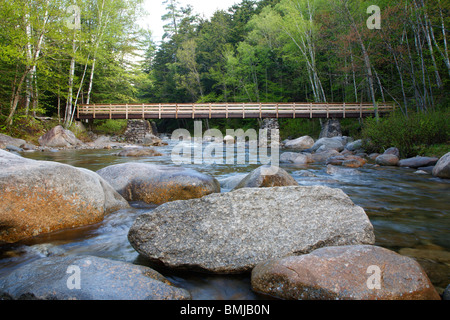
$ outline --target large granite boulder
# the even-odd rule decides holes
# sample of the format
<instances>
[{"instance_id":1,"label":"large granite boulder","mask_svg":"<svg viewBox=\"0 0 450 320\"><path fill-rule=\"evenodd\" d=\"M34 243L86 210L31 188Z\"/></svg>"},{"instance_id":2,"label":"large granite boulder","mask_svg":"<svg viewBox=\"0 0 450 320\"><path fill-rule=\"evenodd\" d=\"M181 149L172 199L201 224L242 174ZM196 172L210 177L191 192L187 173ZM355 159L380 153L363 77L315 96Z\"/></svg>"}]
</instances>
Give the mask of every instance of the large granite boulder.
<instances>
[{"instance_id":1,"label":"large granite boulder","mask_svg":"<svg viewBox=\"0 0 450 320\"><path fill-rule=\"evenodd\" d=\"M373 227L363 209L355 205L342 190L321 186L305 187L294 186L290 187L258 188L246 188L227 193L209 195L199 199L167 203L146 214L139 216L129 231L128 238L132 246L143 256L157 263L161 263L169 267L191 269L217 273L235 273L246 272L262 261L283 257L294 254L304 254L321 247L355 244L373 244L375 240Z\"/></svg>"},{"instance_id":2,"label":"large granite boulder","mask_svg":"<svg viewBox=\"0 0 450 320\"><path fill-rule=\"evenodd\" d=\"M17 269L0 279L0 298L8 299L45 300L183 300L190 299L190 294L185 290L174 286L159 273L150 268L125 262L117 261L91 256L55 256L36 260Z\"/></svg>"},{"instance_id":3,"label":"large granite boulder","mask_svg":"<svg viewBox=\"0 0 450 320\"><path fill-rule=\"evenodd\" d=\"M439 296L423 269L414 259L400 255L392 251L380 247L367 245L356 245L352 246L330 247L318 249L306 255L288 257L264 262L256 266L252 272L252 288L257 292L283 299L310 300L440 300Z\"/></svg>"},{"instance_id":4,"label":"large granite boulder","mask_svg":"<svg viewBox=\"0 0 450 320\"><path fill-rule=\"evenodd\" d=\"M145 163L130 162L106 167L96 172L103 178L110 183L112 187L128 201L142 201L148 203L159 205L166 202L178 200L184 200L202 197L212 193L220 192L220 184L216 179L210 176L191 169Z\"/></svg>"},{"instance_id":5,"label":"large granite boulder","mask_svg":"<svg viewBox=\"0 0 450 320\"><path fill-rule=\"evenodd\" d=\"M120 209L129 207L128 203L103 179L95 173L88 170L54 162L29 160L5 151L0 150L0 241L13 242L29 237L62 229L77 227L100 222L106 214Z\"/></svg>"}]
</instances>

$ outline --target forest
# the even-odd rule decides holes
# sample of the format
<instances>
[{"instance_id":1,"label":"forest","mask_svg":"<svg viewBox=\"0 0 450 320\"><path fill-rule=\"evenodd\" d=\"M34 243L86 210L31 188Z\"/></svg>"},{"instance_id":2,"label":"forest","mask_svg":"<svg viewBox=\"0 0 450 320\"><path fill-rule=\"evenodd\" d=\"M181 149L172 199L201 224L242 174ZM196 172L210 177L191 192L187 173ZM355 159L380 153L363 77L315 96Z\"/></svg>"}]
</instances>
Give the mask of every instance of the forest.
<instances>
[{"instance_id":1,"label":"forest","mask_svg":"<svg viewBox=\"0 0 450 320\"><path fill-rule=\"evenodd\" d=\"M78 103L247 102L369 102L375 104L385 101L394 102L400 112L390 118L367 122L366 132L376 135L384 124L407 129L391 134L402 135L413 132L409 138L427 144L448 143L450 64L447 37L450 25L449 0L369 0L244 0L226 10L217 10L211 18L201 17L191 5L184 7L176 0L165 0L166 13L163 17L165 35L160 43L152 39L152 22L148 21L151 30L142 29L137 22L145 13L142 8L142 0L1 0L0 8L0 132L12 132L19 127L32 127L36 117L55 117L67 127L71 127ZM303 127L316 130L320 125L305 121L281 120L285 135L296 134ZM256 120L244 120L239 123L228 120L213 120L211 126L252 126ZM350 131L365 132L361 121L347 123Z\"/></svg>"}]
</instances>

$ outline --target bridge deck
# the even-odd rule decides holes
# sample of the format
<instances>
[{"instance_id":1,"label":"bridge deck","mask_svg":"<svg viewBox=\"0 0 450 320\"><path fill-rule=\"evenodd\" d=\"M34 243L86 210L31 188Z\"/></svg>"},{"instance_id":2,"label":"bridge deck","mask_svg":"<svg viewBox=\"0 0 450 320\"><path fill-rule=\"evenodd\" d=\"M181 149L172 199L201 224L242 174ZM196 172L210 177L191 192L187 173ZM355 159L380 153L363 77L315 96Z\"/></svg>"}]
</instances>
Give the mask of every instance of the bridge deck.
<instances>
[{"instance_id":1,"label":"bridge deck","mask_svg":"<svg viewBox=\"0 0 450 320\"><path fill-rule=\"evenodd\" d=\"M356 104L346 103L204 103L194 104L102 104L78 105L77 114L77 119L196 119L229 118L239 118L243 119L248 118L362 118L375 115L375 110L373 104L365 103ZM378 104L378 113L383 114L393 111L396 107L392 104L386 103Z\"/></svg>"}]
</instances>

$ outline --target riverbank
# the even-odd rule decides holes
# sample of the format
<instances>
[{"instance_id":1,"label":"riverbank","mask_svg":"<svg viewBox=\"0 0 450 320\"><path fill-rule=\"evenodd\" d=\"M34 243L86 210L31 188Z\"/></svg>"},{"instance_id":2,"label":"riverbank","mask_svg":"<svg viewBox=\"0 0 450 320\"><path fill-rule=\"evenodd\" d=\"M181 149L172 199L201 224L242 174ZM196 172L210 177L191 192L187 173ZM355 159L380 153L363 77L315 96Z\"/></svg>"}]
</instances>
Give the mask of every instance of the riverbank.
<instances>
[{"instance_id":1,"label":"riverbank","mask_svg":"<svg viewBox=\"0 0 450 320\"><path fill-rule=\"evenodd\" d=\"M441 156L418 156L406 158L401 158L401 150L394 146L385 149L373 146L373 141L361 139L355 140L351 137L342 136L340 126L336 132L325 132L327 127L324 127L321 134L326 136L315 141L311 136L304 136L294 139L284 139L279 146L289 151L281 155L279 161L298 164L306 164L323 160L328 165L335 165L353 168L361 167L372 161L377 165L406 167L417 169L417 174L431 174L440 178L450 178L449 157L450 145L444 144L434 148ZM21 152L48 151L55 152L68 149L83 150L112 149L124 149L150 147L166 145L168 143L154 134L155 129L146 121L130 121L126 130L122 129L119 135L97 135L91 131L87 131L81 123L74 125L79 136L84 136L83 141L76 136L72 131L65 129L59 125L50 129L37 139L39 145L20 139L0 134L0 149L5 149L14 152ZM142 149L138 152L123 152L122 155L134 156L155 155L161 155L156 151ZM382 150L382 153L369 153L365 150ZM328 138L326 134L330 134L333 138ZM331 130L336 130L333 125ZM235 138L231 136L233 143Z\"/></svg>"}]
</instances>

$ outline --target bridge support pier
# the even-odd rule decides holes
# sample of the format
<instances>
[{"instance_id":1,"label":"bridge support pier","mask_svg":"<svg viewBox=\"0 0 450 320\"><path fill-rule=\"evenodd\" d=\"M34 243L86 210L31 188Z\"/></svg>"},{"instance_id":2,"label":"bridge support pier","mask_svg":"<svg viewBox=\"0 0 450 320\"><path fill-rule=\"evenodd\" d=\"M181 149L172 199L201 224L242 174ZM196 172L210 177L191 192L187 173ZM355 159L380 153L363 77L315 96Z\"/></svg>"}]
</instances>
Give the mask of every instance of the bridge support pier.
<instances>
[{"instance_id":1,"label":"bridge support pier","mask_svg":"<svg viewBox=\"0 0 450 320\"><path fill-rule=\"evenodd\" d=\"M340 122L338 119L328 119L324 122L321 121L322 127L322 129L319 138L330 138L338 136L342 136L342 132Z\"/></svg>"},{"instance_id":2,"label":"bridge support pier","mask_svg":"<svg viewBox=\"0 0 450 320\"><path fill-rule=\"evenodd\" d=\"M156 126L153 126L149 121L145 120L127 120L127 129L123 135L127 142L141 144L145 141L146 136L149 135L156 136L158 132L155 132Z\"/></svg>"},{"instance_id":3,"label":"bridge support pier","mask_svg":"<svg viewBox=\"0 0 450 320\"><path fill-rule=\"evenodd\" d=\"M260 124L260 129L267 129L267 141L260 141L260 146L270 146L272 141L271 142L272 134L272 130L278 130L278 143L280 143L280 139L279 132L280 126L277 118L265 118L264 120L263 118L261 125Z\"/></svg>"}]
</instances>

